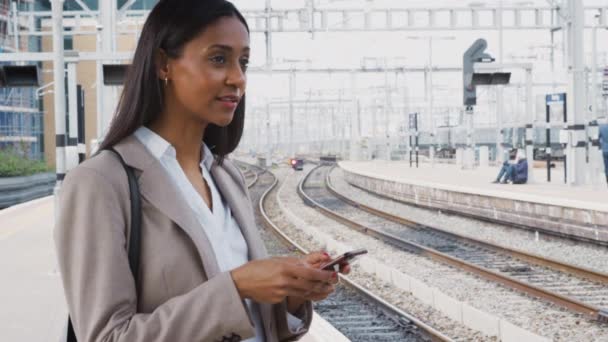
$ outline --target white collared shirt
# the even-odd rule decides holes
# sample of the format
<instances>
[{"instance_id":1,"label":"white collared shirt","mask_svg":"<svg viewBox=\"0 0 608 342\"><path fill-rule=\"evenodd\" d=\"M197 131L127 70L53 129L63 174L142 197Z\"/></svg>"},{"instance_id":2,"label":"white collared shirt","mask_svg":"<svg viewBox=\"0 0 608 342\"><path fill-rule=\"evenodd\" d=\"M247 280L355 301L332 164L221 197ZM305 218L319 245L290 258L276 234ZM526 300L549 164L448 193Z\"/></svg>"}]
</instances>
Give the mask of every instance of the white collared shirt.
<instances>
[{"instance_id":1,"label":"white collared shirt","mask_svg":"<svg viewBox=\"0 0 608 342\"><path fill-rule=\"evenodd\" d=\"M232 215L230 207L222 198L211 176L210 171L213 160L213 156L209 148L202 142L202 153L200 166L203 177L210 190L212 202L212 211L207 205L187 177L176 158L176 149L162 137L146 127L142 126L135 131L135 136L161 164L179 190L185 200L193 211L197 219L208 238L212 246L220 271L225 272L232 270L248 262L248 246L236 221ZM256 336L243 342L264 342L264 333L259 306L247 298L245 301L255 327ZM293 332L298 330L303 326L302 321L288 313L288 323Z\"/></svg>"}]
</instances>

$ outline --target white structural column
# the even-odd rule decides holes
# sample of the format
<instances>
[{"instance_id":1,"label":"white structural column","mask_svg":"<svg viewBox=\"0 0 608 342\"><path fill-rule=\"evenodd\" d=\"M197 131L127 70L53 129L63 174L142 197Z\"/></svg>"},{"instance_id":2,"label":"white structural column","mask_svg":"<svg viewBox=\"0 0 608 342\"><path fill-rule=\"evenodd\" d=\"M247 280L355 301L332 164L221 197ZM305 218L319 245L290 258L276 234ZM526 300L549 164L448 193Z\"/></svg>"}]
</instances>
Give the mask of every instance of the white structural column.
<instances>
[{"instance_id":1,"label":"white structural column","mask_svg":"<svg viewBox=\"0 0 608 342\"><path fill-rule=\"evenodd\" d=\"M597 31L598 27L601 23L601 16L599 14L595 16L597 20L592 30L592 55L591 78L590 105L592 112L591 121L588 127L588 132L591 133L588 140L590 144L588 151L589 153L588 181L586 182L596 186L603 184L602 169L603 165L602 154L597 135L598 131L597 121L600 116L600 103L598 100L598 67L597 52Z\"/></svg>"},{"instance_id":2,"label":"white structural column","mask_svg":"<svg viewBox=\"0 0 608 342\"><path fill-rule=\"evenodd\" d=\"M68 120L69 124L68 135L66 150L66 169L68 171L74 168L78 165L78 109L77 102L78 104L76 62L75 60L67 60L67 72L68 106Z\"/></svg>"},{"instance_id":3,"label":"white structural column","mask_svg":"<svg viewBox=\"0 0 608 342\"><path fill-rule=\"evenodd\" d=\"M97 127L96 132L96 136L99 140L103 135L105 130L104 125L105 122L103 112L104 114L104 101L103 103L104 95L103 74L103 70L102 68L103 64L102 60L96 60L96 109L97 113L96 122ZM102 33L102 25L98 24L97 27L97 42L96 46L97 52L101 54L103 51L102 40L103 42Z\"/></svg>"},{"instance_id":4,"label":"white structural column","mask_svg":"<svg viewBox=\"0 0 608 342\"><path fill-rule=\"evenodd\" d=\"M116 50L116 25L117 5L116 1L100 1L99 4L101 27L101 49L104 54L113 54ZM104 135L112 120L117 99L117 87L103 87L103 76L101 72L98 76L98 87L101 87L102 98L97 100L102 101L101 108L101 134L98 138ZM98 67L98 73L100 70Z\"/></svg>"},{"instance_id":5,"label":"white structural column","mask_svg":"<svg viewBox=\"0 0 608 342\"><path fill-rule=\"evenodd\" d=\"M53 193L57 195L66 172L66 157L65 153L66 139L66 123L65 116L66 112L65 93L64 43L62 31L63 31L63 6L64 0L51 0L52 10L53 47L54 57L53 64L54 86L54 113L56 141L56 166L57 182Z\"/></svg>"},{"instance_id":6,"label":"white structural column","mask_svg":"<svg viewBox=\"0 0 608 342\"><path fill-rule=\"evenodd\" d=\"M586 163L585 158L585 145L586 141L585 126L586 98L585 89L586 89L585 74L584 45L584 16L583 5L580 0L568 0L568 7L570 20L568 24L568 44L570 73L569 78L568 104L567 108L568 114L569 142L567 150L567 170L568 174L567 181L569 185L578 185L582 184L584 180Z\"/></svg>"}]
</instances>

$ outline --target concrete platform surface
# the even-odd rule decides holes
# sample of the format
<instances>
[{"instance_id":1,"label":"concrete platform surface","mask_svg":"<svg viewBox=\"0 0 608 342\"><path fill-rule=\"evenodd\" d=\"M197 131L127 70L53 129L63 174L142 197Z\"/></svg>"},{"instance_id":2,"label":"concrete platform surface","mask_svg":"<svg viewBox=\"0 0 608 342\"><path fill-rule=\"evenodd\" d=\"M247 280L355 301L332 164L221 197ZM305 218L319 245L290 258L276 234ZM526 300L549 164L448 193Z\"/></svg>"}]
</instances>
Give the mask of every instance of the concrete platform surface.
<instances>
[{"instance_id":1,"label":"concrete platform surface","mask_svg":"<svg viewBox=\"0 0 608 342\"><path fill-rule=\"evenodd\" d=\"M54 204L52 196L5 209L0 211L0 304L0 341L58 341L67 321L67 311L60 277L58 271L52 233L54 222Z\"/></svg>"},{"instance_id":2,"label":"concrete platform surface","mask_svg":"<svg viewBox=\"0 0 608 342\"><path fill-rule=\"evenodd\" d=\"M546 170L534 169L534 181L527 184L492 184L500 170L496 167L464 170L455 165L421 163L418 168L409 166L409 162L399 161L371 161L363 162L343 161L338 164L343 169L346 181L361 188L405 202L434 209L456 212L476 217L529 228L542 232L566 236L608 244L608 186L604 184L593 186L570 186L563 183L563 170L553 170L551 183L546 182Z\"/></svg>"},{"instance_id":3,"label":"concrete platform surface","mask_svg":"<svg viewBox=\"0 0 608 342\"><path fill-rule=\"evenodd\" d=\"M534 169L534 183L513 185L509 184L492 184L499 171L499 167L478 168L471 170L464 170L452 164L432 164L421 163L418 168L409 166L409 162L401 161L371 161L363 162L343 161L339 163L342 168L372 177L419 185L430 186L434 188L520 200L608 212L608 186L605 182L596 187L592 186L570 186L563 183L563 169L552 170L552 182L546 182L546 169Z\"/></svg>"}]
</instances>

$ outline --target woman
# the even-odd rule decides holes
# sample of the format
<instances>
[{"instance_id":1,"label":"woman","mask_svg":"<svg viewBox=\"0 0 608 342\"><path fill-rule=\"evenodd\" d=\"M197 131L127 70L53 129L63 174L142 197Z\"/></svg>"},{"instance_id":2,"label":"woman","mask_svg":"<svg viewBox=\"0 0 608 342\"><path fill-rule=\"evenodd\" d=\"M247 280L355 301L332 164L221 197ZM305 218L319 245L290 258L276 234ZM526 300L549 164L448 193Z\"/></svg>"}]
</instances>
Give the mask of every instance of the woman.
<instances>
[{"instance_id":1,"label":"woman","mask_svg":"<svg viewBox=\"0 0 608 342\"><path fill-rule=\"evenodd\" d=\"M320 270L320 265L330 258L319 251L302 258L268 258L255 224L253 211L243 177L226 157L238 144L244 123L246 75L249 53L249 31L244 18L232 4L223 0L160 0L150 14L143 28L115 118L100 148L100 153L71 171L62 185L59 216L55 236L60 269L74 329L79 341L278 341L297 339L308 330L312 315L311 301L325 298L333 291L337 273ZM141 245L137 283L130 271L127 250L131 218L128 181L119 159L107 148L114 148L137 175L142 205Z\"/></svg>"}]
</instances>

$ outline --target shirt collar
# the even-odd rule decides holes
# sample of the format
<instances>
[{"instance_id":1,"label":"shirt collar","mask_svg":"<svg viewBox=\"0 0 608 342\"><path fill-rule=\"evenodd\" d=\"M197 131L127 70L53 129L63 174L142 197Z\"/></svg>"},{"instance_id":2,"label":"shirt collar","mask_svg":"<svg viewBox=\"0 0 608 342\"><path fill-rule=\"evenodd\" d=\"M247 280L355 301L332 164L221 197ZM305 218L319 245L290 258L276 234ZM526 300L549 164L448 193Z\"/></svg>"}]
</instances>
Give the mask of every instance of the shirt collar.
<instances>
[{"instance_id":1,"label":"shirt collar","mask_svg":"<svg viewBox=\"0 0 608 342\"><path fill-rule=\"evenodd\" d=\"M142 142L155 158L160 160L164 154L176 158L176 152L174 147L167 141L159 135L145 126L141 126L135 131L134 135ZM201 152L201 161L200 166L210 170L214 159L212 152L205 143L201 143L202 147Z\"/></svg>"},{"instance_id":2,"label":"shirt collar","mask_svg":"<svg viewBox=\"0 0 608 342\"><path fill-rule=\"evenodd\" d=\"M213 155L211 151L205 143L202 143L202 149L201 154L202 152L201 160L202 160L200 165L205 167L208 170L210 170L214 159Z\"/></svg>"}]
</instances>

